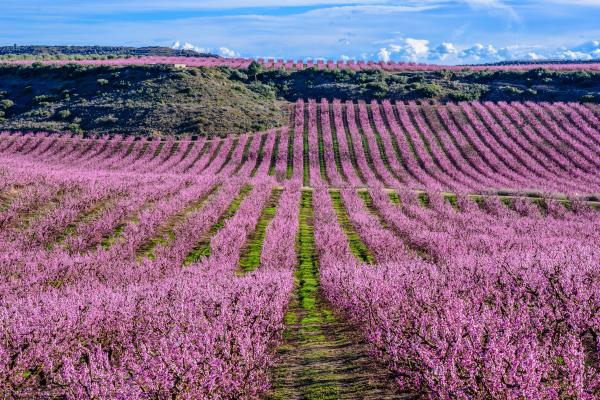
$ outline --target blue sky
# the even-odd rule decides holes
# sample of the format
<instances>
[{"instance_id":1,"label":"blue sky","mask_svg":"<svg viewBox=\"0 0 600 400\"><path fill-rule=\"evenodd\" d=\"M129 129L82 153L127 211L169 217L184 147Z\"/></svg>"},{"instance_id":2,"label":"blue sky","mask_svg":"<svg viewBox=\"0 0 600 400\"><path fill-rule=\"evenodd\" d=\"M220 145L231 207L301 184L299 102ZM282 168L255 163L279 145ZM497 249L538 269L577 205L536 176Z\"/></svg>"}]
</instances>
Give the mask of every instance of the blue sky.
<instances>
[{"instance_id":1,"label":"blue sky","mask_svg":"<svg viewBox=\"0 0 600 400\"><path fill-rule=\"evenodd\" d=\"M545 58L582 59L600 59L600 0L354 0L246 0L79 0L0 0L0 44L126 45L131 46L163 45L171 46L178 41L180 46L195 47L228 56L300 58L341 58L451 63L489 62L510 59L541 59Z\"/></svg>"}]
</instances>

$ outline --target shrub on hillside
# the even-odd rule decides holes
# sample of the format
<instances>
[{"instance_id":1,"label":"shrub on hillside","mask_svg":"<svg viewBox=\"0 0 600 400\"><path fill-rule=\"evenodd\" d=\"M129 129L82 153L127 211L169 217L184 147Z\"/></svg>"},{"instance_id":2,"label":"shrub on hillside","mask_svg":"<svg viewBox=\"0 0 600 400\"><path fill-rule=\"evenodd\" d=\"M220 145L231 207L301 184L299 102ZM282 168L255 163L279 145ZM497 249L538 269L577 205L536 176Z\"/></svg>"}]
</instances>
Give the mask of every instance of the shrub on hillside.
<instances>
[{"instance_id":1,"label":"shrub on hillside","mask_svg":"<svg viewBox=\"0 0 600 400\"><path fill-rule=\"evenodd\" d=\"M248 88L254 92L266 98L267 99L274 100L276 96L276 92L275 88L272 87L258 82L254 82L250 84L249 83Z\"/></svg>"},{"instance_id":2,"label":"shrub on hillside","mask_svg":"<svg viewBox=\"0 0 600 400\"><path fill-rule=\"evenodd\" d=\"M5 99L0 101L0 109L5 110L6 110L13 107L14 106L14 102L8 99Z\"/></svg>"},{"instance_id":3,"label":"shrub on hillside","mask_svg":"<svg viewBox=\"0 0 600 400\"><path fill-rule=\"evenodd\" d=\"M418 86L414 91L413 89L413 94L418 97L425 98L435 98L440 96L443 92L443 88L439 84L435 83L428 84L422 84Z\"/></svg>"}]
</instances>

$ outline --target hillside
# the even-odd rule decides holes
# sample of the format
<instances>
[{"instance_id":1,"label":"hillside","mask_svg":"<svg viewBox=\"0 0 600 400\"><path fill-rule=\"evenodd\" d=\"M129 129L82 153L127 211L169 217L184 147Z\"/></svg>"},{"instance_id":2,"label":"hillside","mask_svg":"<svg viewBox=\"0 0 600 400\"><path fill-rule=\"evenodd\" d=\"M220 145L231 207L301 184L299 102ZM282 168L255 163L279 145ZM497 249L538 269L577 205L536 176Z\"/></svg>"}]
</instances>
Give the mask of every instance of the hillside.
<instances>
[{"instance_id":1,"label":"hillside","mask_svg":"<svg viewBox=\"0 0 600 400\"><path fill-rule=\"evenodd\" d=\"M290 103L299 98L357 100L387 99L392 100L433 100L441 102L486 100L495 101L525 101L600 102L600 72L579 70L552 70L540 68L525 70L483 70L479 69L411 71L398 71L307 68L299 70L268 68L253 62L247 69L191 67L177 68L173 65L128 65L118 66L96 65L1 65L0 73L0 128L5 130L62 131L85 133L141 135L160 134L219 136L250 131L260 131L288 124Z\"/></svg>"},{"instance_id":2,"label":"hillside","mask_svg":"<svg viewBox=\"0 0 600 400\"><path fill-rule=\"evenodd\" d=\"M100 58L104 57L111 58L129 56L161 56L200 57L206 56L215 57L215 55L199 53L193 50L179 50L166 47L153 46L149 47L102 46L30 46L0 46L0 58L37 58L41 59L62 58Z\"/></svg>"},{"instance_id":3,"label":"hillside","mask_svg":"<svg viewBox=\"0 0 600 400\"><path fill-rule=\"evenodd\" d=\"M384 98L399 100L432 99L445 102L466 100L519 101L525 100L538 101L600 101L600 73L596 71L561 71L536 68L525 70L487 70L473 69L390 72L376 69L355 71L349 69L333 70L311 68L297 71L265 70L258 75L258 80L278 89L278 94L292 101L298 98L338 98L344 100L367 100Z\"/></svg>"},{"instance_id":4,"label":"hillside","mask_svg":"<svg viewBox=\"0 0 600 400\"><path fill-rule=\"evenodd\" d=\"M4 115L0 128L14 130L37 130L149 135L154 133L161 134L221 135L261 130L282 125L287 121L284 106L272 97L252 90L248 85L230 80L228 74L220 70L198 69L179 70L166 66L129 67L123 68L67 65L63 67L45 66L20 67L16 66L0 66L0 110Z\"/></svg>"}]
</instances>

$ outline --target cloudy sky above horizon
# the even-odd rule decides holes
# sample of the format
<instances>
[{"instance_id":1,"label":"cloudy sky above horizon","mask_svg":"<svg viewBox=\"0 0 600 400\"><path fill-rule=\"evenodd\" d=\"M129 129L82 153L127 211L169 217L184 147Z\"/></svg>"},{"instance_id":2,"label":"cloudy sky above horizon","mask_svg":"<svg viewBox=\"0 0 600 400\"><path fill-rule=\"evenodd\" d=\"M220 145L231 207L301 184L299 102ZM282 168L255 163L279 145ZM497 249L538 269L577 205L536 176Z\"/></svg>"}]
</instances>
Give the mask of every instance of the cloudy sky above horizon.
<instances>
[{"instance_id":1,"label":"cloudy sky above horizon","mask_svg":"<svg viewBox=\"0 0 600 400\"><path fill-rule=\"evenodd\" d=\"M127 1L117 0L0 0L0 45L24 44L79 45L174 46L210 51L226 56L294 58L340 58L409 61L433 63L475 63L519 59L600 59L600 0L278 0L131 0Z\"/></svg>"}]
</instances>

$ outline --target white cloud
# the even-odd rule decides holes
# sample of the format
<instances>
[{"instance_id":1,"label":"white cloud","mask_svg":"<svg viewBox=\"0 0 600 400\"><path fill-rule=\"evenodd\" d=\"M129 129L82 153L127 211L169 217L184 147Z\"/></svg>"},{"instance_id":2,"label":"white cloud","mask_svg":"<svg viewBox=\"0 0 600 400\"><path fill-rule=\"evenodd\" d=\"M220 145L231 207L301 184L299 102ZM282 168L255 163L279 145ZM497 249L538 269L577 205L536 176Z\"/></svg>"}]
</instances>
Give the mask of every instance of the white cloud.
<instances>
[{"instance_id":1,"label":"white cloud","mask_svg":"<svg viewBox=\"0 0 600 400\"><path fill-rule=\"evenodd\" d=\"M391 60L391 52L386 48L381 48L377 54L378 60L381 61L387 62Z\"/></svg>"},{"instance_id":2,"label":"white cloud","mask_svg":"<svg viewBox=\"0 0 600 400\"><path fill-rule=\"evenodd\" d=\"M192 50L201 53L210 53L212 52L210 48L200 47L194 45L188 42L182 44L180 41L176 41L171 47L172 49L179 50ZM223 57L227 58L231 58L240 57L239 53L226 47L219 47L216 51L217 54Z\"/></svg>"},{"instance_id":3,"label":"white cloud","mask_svg":"<svg viewBox=\"0 0 600 400\"><path fill-rule=\"evenodd\" d=\"M453 43L445 42L440 44L433 49L429 55L429 59L434 60L438 60L442 61L447 59L458 54L458 50Z\"/></svg>"},{"instance_id":4,"label":"white cloud","mask_svg":"<svg viewBox=\"0 0 600 400\"><path fill-rule=\"evenodd\" d=\"M240 54L228 48L224 47L220 47L219 50L218 54L222 56L222 57L231 58L239 57L241 55Z\"/></svg>"},{"instance_id":5,"label":"white cloud","mask_svg":"<svg viewBox=\"0 0 600 400\"><path fill-rule=\"evenodd\" d=\"M407 38L394 41L397 43L390 43L387 47L381 48L378 54L378 58L384 61L388 61L393 58L403 61L411 61L415 62L428 57L429 51L429 41L424 39Z\"/></svg>"},{"instance_id":6,"label":"white cloud","mask_svg":"<svg viewBox=\"0 0 600 400\"><path fill-rule=\"evenodd\" d=\"M587 42L579 46L574 47L572 50L576 52L586 53L587 54L593 57L594 55L599 54L600 54L600 41L598 40L594 40Z\"/></svg>"},{"instance_id":7,"label":"white cloud","mask_svg":"<svg viewBox=\"0 0 600 400\"><path fill-rule=\"evenodd\" d=\"M395 37L391 39L379 41L379 49L371 52L362 52L358 54L346 53L338 58L342 60L357 59L369 60L392 61L451 64L476 63L492 63L502 61L525 60L537 61L542 60L600 60L600 40L592 40L578 46L554 48L541 45L516 45L497 47L491 44L478 43L474 45L459 44L448 41L433 43L425 39ZM226 58L241 57L240 53L228 47L223 46L211 48L197 46L189 42L177 41L171 47L175 49L187 49L205 53L214 53ZM324 55L315 55L312 59L328 59L332 56ZM276 57L269 58L290 57L279 53ZM339 38L333 40L339 43Z\"/></svg>"},{"instance_id":8,"label":"white cloud","mask_svg":"<svg viewBox=\"0 0 600 400\"><path fill-rule=\"evenodd\" d=\"M177 50L192 50L201 53L210 53L210 49L196 46L188 42L184 42L182 45L180 41L176 41L171 47L172 49Z\"/></svg>"},{"instance_id":9,"label":"white cloud","mask_svg":"<svg viewBox=\"0 0 600 400\"><path fill-rule=\"evenodd\" d=\"M459 58L466 59L474 61L482 61L487 62L492 61L496 61L500 58L505 58L508 54L505 52L503 57L498 57L498 50L491 44L487 46L480 43L478 43L473 46L465 49L460 53Z\"/></svg>"},{"instance_id":10,"label":"white cloud","mask_svg":"<svg viewBox=\"0 0 600 400\"><path fill-rule=\"evenodd\" d=\"M545 60L547 57L544 56L535 52L530 52L526 54L525 59L528 60L534 61Z\"/></svg>"},{"instance_id":11,"label":"white cloud","mask_svg":"<svg viewBox=\"0 0 600 400\"><path fill-rule=\"evenodd\" d=\"M508 46L496 48L492 45L486 45L478 44L464 49L458 54L458 58L471 62L484 63L503 61L520 60L529 60L533 61L546 60L580 60L584 61L600 59L600 41L594 40L578 46L554 48L538 45L530 46L518 45Z\"/></svg>"},{"instance_id":12,"label":"white cloud","mask_svg":"<svg viewBox=\"0 0 600 400\"><path fill-rule=\"evenodd\" d=\"M557 53L557 58L561 60L583 60L585 61L593 59L592 55L584 52L571 50L564 50Z\"/></svg>"}]
</instances>

